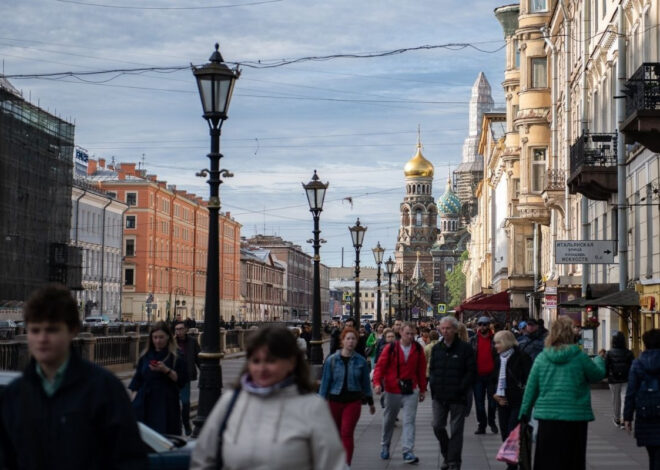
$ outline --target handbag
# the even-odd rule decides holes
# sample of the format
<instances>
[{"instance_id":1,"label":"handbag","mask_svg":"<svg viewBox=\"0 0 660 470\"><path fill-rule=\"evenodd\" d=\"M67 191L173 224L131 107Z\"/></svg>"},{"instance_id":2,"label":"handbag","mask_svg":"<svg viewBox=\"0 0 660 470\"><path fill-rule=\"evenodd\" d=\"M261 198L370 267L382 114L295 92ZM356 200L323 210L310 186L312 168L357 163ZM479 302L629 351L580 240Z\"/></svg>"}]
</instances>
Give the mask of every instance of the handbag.
<instances>
[{"instance_id":1,"label":"handbag","mask_svg":"<svg viewBox=\"0 0 660 470\"><path fill-rule=\"evenodd\" d=\"M499 449L496 458L496 460L510 464L519 464L520 446L520 430L521 426L519 423L510 433Z\"/></svg>"},{"instance_id":2,"label":"handbag","mask_svg":"<svg viewBox=\"0 0 660 470\"><path fill-rule=\"evenodd\" d=\"M519 435L520 439L519 452L519 462L520 470L532 470L532 441L534 428L527 422L521 420Z\"/></svg>"}]
</instances>

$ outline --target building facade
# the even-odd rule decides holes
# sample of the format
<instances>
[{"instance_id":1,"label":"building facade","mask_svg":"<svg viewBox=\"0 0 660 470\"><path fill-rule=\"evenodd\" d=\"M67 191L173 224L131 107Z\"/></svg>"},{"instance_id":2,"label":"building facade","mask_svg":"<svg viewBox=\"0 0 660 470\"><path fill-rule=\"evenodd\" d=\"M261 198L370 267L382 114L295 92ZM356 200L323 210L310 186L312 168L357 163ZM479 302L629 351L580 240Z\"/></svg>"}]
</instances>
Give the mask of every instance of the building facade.
<instances>
[{"instance_id":1,"label":"building facade","mask_svg":"<svg viewBox=\"0 0 660 470\"><path fill-rule=\"evenodd\" d=\"M71 197L72 205L70 244L82 251L82 290L75 292L83 319L90 315L106 315L113 320L121 320L121 309L123 229L124 212L128 209L128 205L117 200L101 190L90 185L83 180L74 180Z\"/></svg>"},{"instance_id":2,"label":"building facade","mask_svg":"<svg viewBox=\"0 0 660 470\"><path fill-rule=\"evenodd\" d=\"M280 262L269 250L261 249L250 249L246 247L241 247L241 306L239 312L238 320L251 322L266 321L281 321L284 316L284 279L286 271L284 263Z\"/></svg>"},{"instance_id":3,"label":"building facade","mask_svg":"<svg viewBox=\"0 0 660 470\"><path fill-rule=\"evenodd\" d=\"M127 319L146 321L173 318L178 314L185 318L203 319L206 289L206 271L208 240L208 212L203 198L171 186L132 163L105 166L105 159L89 160L88 180L128 206L123 223L123 235L122 316ZM227 320L239 312L240 284L240 224L233 219L229 213L222 213L219 218L220 315Z\"/></svg>"}]
</instances>

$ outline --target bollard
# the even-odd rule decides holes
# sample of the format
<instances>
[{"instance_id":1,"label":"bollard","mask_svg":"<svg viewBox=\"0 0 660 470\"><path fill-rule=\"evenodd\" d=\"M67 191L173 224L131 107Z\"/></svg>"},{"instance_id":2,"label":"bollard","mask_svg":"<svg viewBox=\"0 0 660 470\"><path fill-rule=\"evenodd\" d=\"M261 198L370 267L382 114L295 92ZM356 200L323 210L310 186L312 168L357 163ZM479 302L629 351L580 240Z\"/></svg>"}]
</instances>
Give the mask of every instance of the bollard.
<instances>
[{"instance_id":1,"label":"bollard","mask_svg":"<svg viewBox=\"0 0 660 470\"><path fill-rule=\"evenodd\" d=\"M78 337L81 343L81 354L83 358L91 362L94 362L96 338L90 333L79 333Z\"/></svg>"},{"instance_id":2,"label":"bollard","mask_svg":"<svg viewBox=\"0 0 660 470\"><path fill-rule=\"evenodd\" d=\"M219 333L219 349L221 353L225 353L226 351L226 331L224 328L220 328Z\"/></svg>"}]
</instances>

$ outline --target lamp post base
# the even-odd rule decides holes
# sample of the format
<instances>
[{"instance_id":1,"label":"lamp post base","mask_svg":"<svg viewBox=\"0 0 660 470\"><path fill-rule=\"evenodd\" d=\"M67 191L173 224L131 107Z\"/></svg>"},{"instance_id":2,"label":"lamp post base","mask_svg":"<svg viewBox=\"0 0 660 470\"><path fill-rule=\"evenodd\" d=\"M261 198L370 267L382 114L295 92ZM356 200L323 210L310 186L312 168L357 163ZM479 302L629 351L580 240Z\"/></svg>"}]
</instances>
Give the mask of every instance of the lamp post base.
<instances>
[{"instance_id":1,"label":"lamp post base","mask_svg":"<svg viewBox=\"0 0 660 470\"><path fill-rule=\"evenodd\" d=\"M203 357L205 353L200 353L200 372L198 384L199 390L199 397L198 410L197 414L193 420L194 429L192 435L194 438L198 437L204 423L221 395L222 387L222 372L220 360L223 355L222 353L206 353L207 357Z\"/></svg>"}]
</instances>

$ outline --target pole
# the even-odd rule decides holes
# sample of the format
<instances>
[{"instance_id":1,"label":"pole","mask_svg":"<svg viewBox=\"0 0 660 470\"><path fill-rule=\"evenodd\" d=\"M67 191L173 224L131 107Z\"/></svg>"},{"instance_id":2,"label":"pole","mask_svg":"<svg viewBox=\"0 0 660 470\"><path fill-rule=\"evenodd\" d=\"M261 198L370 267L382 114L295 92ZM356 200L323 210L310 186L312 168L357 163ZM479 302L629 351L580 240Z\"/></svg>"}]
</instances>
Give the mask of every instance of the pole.
<instances>
[{"instance_id":1,"label":"pole","mask_svg":"<svg viewBox=\"0 0 660 470\"><path fill-rule=\"evenodd\" d=\"M312 335L311 343L310 360L313 365L322 365L323 361L323 356L321 336L321 310L320 287L320 233L319 224L320 214L317 212L313 214L314 224L314 246L314 277L313 300Z\"/></svg>"},{"instance_id":2,"label":"pole","mask_svg":"<svg viewBox=\"0 0 660 470\"><path fill-rule=\"evenodd\" d=\"M389 277L388 284L388 314L387 323L388 327L392 327L392 273L388 273L388 279Z\"/></svg>"},{"instance_id":3,"label":"pole","mask_svg":"<svg viewBox=\"0 0 660 470\"><path fill-rule=\"evenodd\" d=\"M355 277L355 310L356 325L359 329L360 323L360 277L360 261L359 257L360 253L360 247L355 247L356 256Z\"/></svg>"},{"instance_id":4,"label":"pole","mask_svg":"<svg viewBox=\"0 0 660 470\"><path fill-rule=\"evenodd\" d=\"M210 162L209 181L210 195L207 207L209 213L207 268L206 288L204 314L204 333L202 337L201 351L199 355L200 363L198 412L194 420L195 429L193 435L197 437L205 421L221 394L222 378L220 360L223 356L220 351L219 336L219 246L218 217L220 208L219 187L221 182L219 164L222 154L220 154L220 137L221 131L219 125L212 125L210 130L211 140L211 151L208 155Z\"/></svg>"},{"instance_id":5,"label":"pole","mask_svg":"<svg viewBox=\"0 0 660 470\"><path fill-rule=\"evenodd\" d=\"M382 317L381 294L381 263L378 263L377 266L377 322L382 324Z\"/></svg>"},{"instance_id":6,"label":"pole","mask_svg":"<svg viewBox=\"0 0 660 470\"><path fill-rule=\"evenodd\" d=\"M401 300L402 292L401 279L397 279L398 305L398 309L396 317L397 320L402 320L402 309Z\"/></svg>"}]
</instances>

